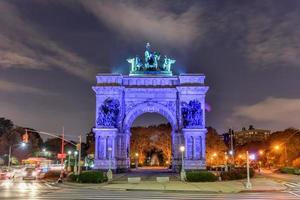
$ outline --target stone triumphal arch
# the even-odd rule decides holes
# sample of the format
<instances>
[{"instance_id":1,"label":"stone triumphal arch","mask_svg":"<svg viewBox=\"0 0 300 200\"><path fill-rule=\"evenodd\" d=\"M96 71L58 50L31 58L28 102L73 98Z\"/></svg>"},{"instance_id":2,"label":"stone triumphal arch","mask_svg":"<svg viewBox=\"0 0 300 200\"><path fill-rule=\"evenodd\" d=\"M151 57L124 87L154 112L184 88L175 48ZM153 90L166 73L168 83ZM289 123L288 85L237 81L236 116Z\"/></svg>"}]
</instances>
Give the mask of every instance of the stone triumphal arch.
<instances>
[{"instance_id":1,"label":"stone triumphal arch","mask_svg":"<svg viewBox=\"0 0 300 200\"><path fill-rule=\"evenodd\" d=\"M94 163L96 169L108 169L111 161L111 168L117 170L125 170L130 168L130 129L135 119L139 116L145 113L159 113L167 119L172 127L172 165L175 171L181 164L181 153L179 150L181 145L185 145L184 160L184 169L201 169L205 167L205 136L206 132L205 123L205 96L208 88L204 83L205 76L202 74L190 74L172 75L171 66L176 61L165 56L162 60L159 53L155 52L151 52L149 43L146 45L145 57L143 61L138 57L131 58L127 60L131 65L131 71L129 75L113 74L97 74L97 85L92 88L96 94L96 114L95 127L93 130L95 134L95 158Z\"/></svg>"}]
</instances>

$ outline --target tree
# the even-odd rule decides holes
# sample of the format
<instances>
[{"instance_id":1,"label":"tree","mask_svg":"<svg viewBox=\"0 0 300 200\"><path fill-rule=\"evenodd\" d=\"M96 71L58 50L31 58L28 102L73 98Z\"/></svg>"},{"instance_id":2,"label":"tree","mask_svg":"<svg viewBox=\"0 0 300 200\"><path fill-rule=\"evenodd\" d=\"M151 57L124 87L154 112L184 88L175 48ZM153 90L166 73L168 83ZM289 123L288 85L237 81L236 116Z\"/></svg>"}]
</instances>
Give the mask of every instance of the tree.
<instances>
[{"instance_id":1,"label":"tree","mask_svg":"<svg viewBox=\"0 0 300 200\"><path fill-rule=\"evenodd\" d=\"M157 126L141 127L133 127L131 130L132 135L131 136L131 149L130 156L133 163L135 159L135 154L138 153L138 157L139 161L138 162L142 164L146 163L147 157L151 157L155 154L157 155L161 164L165 164L166 162L170 163L172 151L171 150L171 131L172 129L170 124L162 124Z\"/></svg>"},{"instance_id":2,"label":"tree","mask_svg":"<svg viewBox=\"0 0 300 200\"><path fill-rule=\"evenodd\" d=\"M29 128L25 128L16 126L16 127L10 129L2 134L0 138L0 155L7 155L9 154L9 149L11 145L12 155L13 156L20 161L33 155L35 151L39 151L43 142L42 139L38 133L33 129ZM28 138L28 142L26 146L22 148L20 145L22 141L22 137L25 133L27 129ZM8 160L6 156L6 161Z\"/></svg>"},{"instance_id":3,"label":"tree","mask_svg":"<svg viewBox=\"0 0 300 200\"><path fill-rule=\"evenodd\" d=\"M298 129L292 128L288 128L283 131L279 131L272 133L267 142L269 147L268 146L267 152L268 160L270 164L279 165L291 165L293 160L294 160L299 157L300 157L300 132Z\"/></svg>"},{"instance_id":4,"label":"tree","mask_svg":"<svg viewBox=\"0 0 300 200\"><path fill-rule=\"evenodd\" d=\"M8 119L6 119L2 117L1 119L0 117L0 137L4 134L8 133L13 129L14 125L12 121Z\"/></svg>"},{"instance_id":5,"label":"tree","mask_svg":"<svg viewBox=\"0 0 300 200\"><path fill-rule=\"evenodd\" d=\"M294 159L292 163L293 167L295 167L300 168L300 157L296 158L295 161Z\"/></svg>"},{"instance_id":6,"label":"tree","mask_svg":"<svg viewBox=\"0 0 300 200\"><path fill-rule=\"evenodd\" d=\"M215 165L224 164L225 162L225 153L228 150L223 140L221 140L217 132L214 128L210 127L207 128L208 131L206 135L206 160L208 165Z\"/></svg>"}]
</instances>

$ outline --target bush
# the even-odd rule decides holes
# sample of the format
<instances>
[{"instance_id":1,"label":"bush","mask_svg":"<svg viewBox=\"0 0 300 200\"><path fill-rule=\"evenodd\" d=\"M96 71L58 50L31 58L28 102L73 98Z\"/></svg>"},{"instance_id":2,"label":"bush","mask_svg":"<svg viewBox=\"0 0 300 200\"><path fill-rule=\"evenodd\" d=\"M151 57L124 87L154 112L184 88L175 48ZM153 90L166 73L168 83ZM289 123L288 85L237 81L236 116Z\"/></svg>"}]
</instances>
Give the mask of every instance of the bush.
<instances>
[{"instance_id":1,"label":"bush","mask_svg":"<svg viewBox=\"0 0 300 200\"><path fill-rule=\"evenodd\" d=\"M280 172L286 174L293 174L295 170L295 168L291 167L282 167L281 169L280 167Z\"/></svg>"},{"instance_id":2,"label":"bush","mask_svg":"<svg viewBox=\"0 0 300 200\"><path fill-rule=\"evenodd\" d=\"M237 180L247 178L247 169L245 168L235 168L231 170L226 172L225 171L220 174L222 180L226 181L227 180ZM254 171L251 167L250 169L250 177L253 177L254 175Z\"/></svg>"},{"instance_id":3,"label":"bush","mask_svg":"<svg viewBox=\"0 0 300 200\"><path fill-rule=\"evenodd\" d=\"M218 177L213 174L213 173L206 171L189 171L187 172L186 173L186 178L188 182L213 182L219 179L218 178Z\"/></svg>"},{"instance_id":4,"label":"bush","mask_svg":"<svg viewBox=\"0 0 300 200\"><path fill-rule=\"evenodd\" d=\"M68 180L72 182L76 182L78 179L78 175L76 175L72 173L72 175L71 173L68 177Z\"/></svg>"},{"instance_id":5,"label":"bush","mask_svg":"<svg viewBox=\"0 0 300 200\"><path fill-rule=\"evenodd\" d=\"M106 181L107 181L106 173L105 175L103 172L97 171L84 171L86 172L82 172L79 176L78 174L78 182L83 183L102 183Z\"/></svg>"},{"instance_id":6,"label":"bush","mask_svg":"<svg viewBox=\"0 0 300 200\"><path fill-rule=\"evenodd\" d=\"M295 175L300 175L300 169L295 169L294 172Z\"/></svg>"}]
</instances>

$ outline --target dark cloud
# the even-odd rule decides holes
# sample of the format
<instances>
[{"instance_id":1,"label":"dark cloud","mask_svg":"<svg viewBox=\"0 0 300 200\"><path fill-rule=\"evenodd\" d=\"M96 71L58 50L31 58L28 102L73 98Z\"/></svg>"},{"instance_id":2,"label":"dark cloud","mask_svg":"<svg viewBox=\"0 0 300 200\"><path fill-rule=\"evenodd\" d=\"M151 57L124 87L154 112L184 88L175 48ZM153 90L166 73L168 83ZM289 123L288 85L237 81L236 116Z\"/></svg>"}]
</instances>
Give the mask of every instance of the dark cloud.
<instances>
[{"instance_id":1,"label":"dark cloud","mask_svg":"<svg viewBox=\"0 0 300 200\"><path fill-rule=\"evenodd\" d=\"M100 21L105 23L107 27L114 30L116 34L122 35L124 38L133 42L137 37L146 41L151 41L165 45L176 47L183 47L191 44L197 39L203 37L205 30L205 26L201 26L201 8L194 6L194 4L189 5L187 8L180 12L173 12L170 8L159 1L147 1L137 3L137 1L87 1L83 0L81 2L85 9L97 17Z\"/></svg>"},{"instance_id":2,"label":"dark cloud","mask_svg":"<svg viewBox=\"0 0 300 200\"><path fill-rule=\"evenodd\" d=\"M300 53L300 1L290 0L280 1L260 0L242 1L238 0L222 1L215 0L193 1L178 1L174 0L156 1L128 1L65 0L59 1L43 0L7 0L0 2L0 112L21 124L51 130L64 125L75 133L87 131L94 122L94 98L91 88L96 72L118 72L127 73L129 68L125 58L143 53L145 42L149 41L155 49L176 59L175 72L205 73L207 84L211 87L206 97L213 110L208 115L207 125L216 127L221 131L230 127L240 128L254 122L263 128L279 128L289 126L300 126L294 121L297 117L297 108L291 117L289 105L298 106L299 93ZM281 121L275 112L277 105L279 113L284 113L285 119ZM261 108L264 115L258 114Z\"/></svg>"},{"instance_id":3,"label":"dark cloud","mask_svg":"<svg viewBox=\"0 0 300 200\"><path fill-rule=\"evenodd\" d=\"M84 59L75 53L64 48L54 41L48 38L46 34L36 29L34 23L23 19L19 11L13 4L6 2L0 2L0 24L1 28L0 33L0 68L17 68L43 70L53 68L59 68L67 72L87 80L90 80L96 72L94 66L90 64Z\"/></svg>"}]
</instances>

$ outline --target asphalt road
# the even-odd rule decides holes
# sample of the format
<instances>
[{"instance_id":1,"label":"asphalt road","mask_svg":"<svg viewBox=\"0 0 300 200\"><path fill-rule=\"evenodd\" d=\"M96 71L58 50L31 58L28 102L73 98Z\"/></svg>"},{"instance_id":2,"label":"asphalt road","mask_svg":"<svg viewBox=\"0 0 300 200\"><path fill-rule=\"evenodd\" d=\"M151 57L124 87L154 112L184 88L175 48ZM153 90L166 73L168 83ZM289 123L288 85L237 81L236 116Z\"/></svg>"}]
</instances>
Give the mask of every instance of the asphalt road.
<instances>
[{"instance_id":1,"label":"asphalt road","mask_svg":"<svg viewBox=\"0 0 300 200\"><path fill-rule=\"evenodd\" d=\"M227 200L231 199L246 200L252 199L261 200L259 199L268 200L291 200L300 199L300 186L298 190L280 192L246 193L231 194L209 193L186 193L184 192L176 193L141 191L114 191L102 190L79 188L69 188L61 186L59 187L53 186L47 183L40 182L34 181L27 181L23 182L12 182L10 185L6 183L1 182L0 187L0 200L11 199L9 200L15 199L19 200L28 199L32 200L39 199L58 199L73 199L71 200L80 199L112 199L116 200L121 199L129 199L133 200L144 199L177 199L186 200L199 199L197 200L206 199L217 200L222 199Z\"/></svg>"}]
</instances>

